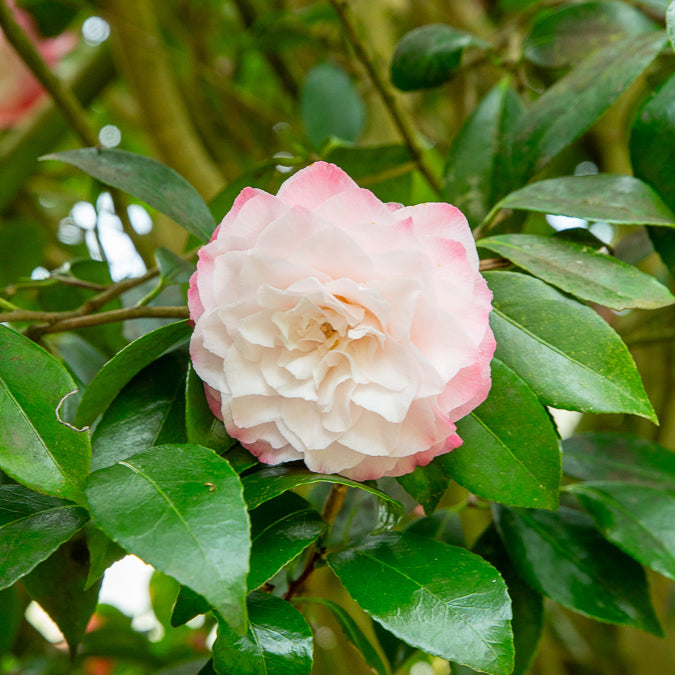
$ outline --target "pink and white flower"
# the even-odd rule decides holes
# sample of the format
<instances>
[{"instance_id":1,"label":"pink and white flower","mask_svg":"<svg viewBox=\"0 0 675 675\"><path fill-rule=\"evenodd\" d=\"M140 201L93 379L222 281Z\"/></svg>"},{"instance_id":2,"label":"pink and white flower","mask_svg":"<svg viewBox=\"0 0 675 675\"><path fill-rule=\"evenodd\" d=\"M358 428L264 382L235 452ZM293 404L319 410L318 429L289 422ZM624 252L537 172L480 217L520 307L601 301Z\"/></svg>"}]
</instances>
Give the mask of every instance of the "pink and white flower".
<instances>
[{"instance_id":1,"label":"pink and white flower","mask_svg":"<svg viewBox=\"0 0 675 675\"><path fill-rule=\"evenodd\" d=\"M311 471L340 474L359 480L405 474L462 444L454 423L482 402L490 389L490 362L496 345L488 322L492 296L478 269L478 258L472 234L461 211L446 203L430 203L407 207L383 203L334 165L318 162L291 176L274 196L258 189L244 188L208 244L201 249L196 272L191 279L188 302L195 327L190 349L194 367L203 380L213 413L224 421L227 431L266 464L303 460Z\"/></svg>"}]
</instances>

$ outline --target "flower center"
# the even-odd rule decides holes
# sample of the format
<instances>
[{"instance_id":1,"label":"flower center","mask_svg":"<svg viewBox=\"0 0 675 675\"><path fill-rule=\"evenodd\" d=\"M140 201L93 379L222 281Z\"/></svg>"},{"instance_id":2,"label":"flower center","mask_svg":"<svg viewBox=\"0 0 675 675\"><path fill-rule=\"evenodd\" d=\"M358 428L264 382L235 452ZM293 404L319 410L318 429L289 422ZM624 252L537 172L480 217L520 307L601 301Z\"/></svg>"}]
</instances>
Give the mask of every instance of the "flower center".
<instances>
[{"instance_id":1,"label":"flower center","mask_svg":"<svg viewBox=\"0 0 675 675\"><path fill-rule=\"evenodd\" d=\"M320 329L324 335L326 339L330 339L336 332L332 325L328 322L324 322L320 325Z\"/></svg>"}]
</instances>

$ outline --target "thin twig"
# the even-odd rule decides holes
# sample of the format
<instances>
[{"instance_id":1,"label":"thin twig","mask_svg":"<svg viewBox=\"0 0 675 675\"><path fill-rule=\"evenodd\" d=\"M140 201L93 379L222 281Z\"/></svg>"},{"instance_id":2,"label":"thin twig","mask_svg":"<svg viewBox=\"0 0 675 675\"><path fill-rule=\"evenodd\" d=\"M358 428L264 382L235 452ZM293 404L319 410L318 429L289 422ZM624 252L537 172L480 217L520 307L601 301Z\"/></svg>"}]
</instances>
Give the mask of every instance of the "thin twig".
<instances>
[{"instance_id":1,"label":"thin twig","mask_svg":"<svg viewBox=\"0 0 675 675\"><path fill-rule=\"evenodd\" d=\"M364 67L400 133L406 147L421 173L436 193L440 194L442 187L441 181L428 164L425 158L423 150L417 140L417 136L412 124L404 112L386 79L382 76L368 52L356 29L355 23L352 16L349 0L330 0L343 26L347 38L353 49L356 56Z\"/></svg>"}]
</instances>

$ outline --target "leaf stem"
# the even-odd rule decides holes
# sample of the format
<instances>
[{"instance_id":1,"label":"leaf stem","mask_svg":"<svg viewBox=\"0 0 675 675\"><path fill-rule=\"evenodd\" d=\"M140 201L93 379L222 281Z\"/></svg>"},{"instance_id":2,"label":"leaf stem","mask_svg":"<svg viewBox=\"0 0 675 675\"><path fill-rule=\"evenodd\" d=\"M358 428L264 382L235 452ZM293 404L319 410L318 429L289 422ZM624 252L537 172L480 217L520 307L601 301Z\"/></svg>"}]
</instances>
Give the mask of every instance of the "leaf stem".
<instances>
[{"instance_id":1,"label":"leaf stem","mask_svg":"<svg viewBox=\"0 0 675 675\"><path fill-rule=\"evenodd\" d=\"M441 181L428 164L424 155L423 149L417 140L416 132L386 79L382 76L368 52L356 29L349 0L330 0L343 26L347 39L351 45L357 58L365 68L374 86L397 127L407 149L420 172L435 192L440 195L442 187Z\"/></svg>"}]
</instances>

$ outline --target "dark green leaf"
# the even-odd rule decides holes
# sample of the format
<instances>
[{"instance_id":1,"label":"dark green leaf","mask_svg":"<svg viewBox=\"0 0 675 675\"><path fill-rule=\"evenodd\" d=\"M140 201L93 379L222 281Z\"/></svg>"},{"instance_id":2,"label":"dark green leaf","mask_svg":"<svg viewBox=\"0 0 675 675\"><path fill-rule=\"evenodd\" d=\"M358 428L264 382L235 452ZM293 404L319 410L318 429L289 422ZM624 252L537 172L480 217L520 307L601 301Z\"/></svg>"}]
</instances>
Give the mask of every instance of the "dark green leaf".
<instances>
[{"instance_id":1,"label":"dark green leaf","mask_svg":"<svg viewBox=\"0 0 675 675\"><path fill-rule=\"evenodd\" d=\"M492 387L487 400L471 413L457 423L458 434L464 441L460 447L442 457L443 466L452 478L472 492L492 501L513 505L553 509L557 508L561 468L561 458L557 435L547 412L524 381L498 360L492 362Z\"/></svg>"},{"instance_id":2,"label":"dark green leaf","mask_svg":"<svg viewBox=\"0 0 675 675\"><path fill-rule=\"evenodd\" d=\"M152 159L121 150L96 148L84 148L45 155L42 159L54 159L74 166L106 184L125 191L166 215L182 226L189 232L205 242L209 240L216 225L207 206L197 191L181 176L172 169Z\"/></svg>"},{"instance_id":3,"label":"dark green leaf","mask_svg":"<svg viewBox=\"0 0 675 675\"><path fill-rule=\"evenodd\" d=\"M88 518L87 512L79 506L59 499L38 494L20 485L2 485L0 491L0 588L6 588L31 571L38 564L49 557L55 550L81 528Z\"/></svg>"},{"instance_id":4,"label":"dark green leaf","mask_svg":"<svg viewBox=\"0 0 675 675\"><path fill-rule=\"evenodd\" d=\"M157 446L112 466L90 474L86 492L92 518L109 537L156 568L188 586L212 603L237 632L244 630L246 625L245 598L249 543L249 525L239 479L227 462L210 450L193 444Z\"/></svg>"},{"instance_id":5,"label":"dark green leaf","mask_svg":"<svg viewBox=\"0 0 675 675\"><path fill-rule=\"evenodd\" d=\"M433 513L444 494L449 484L449 477L442 462L438 459L423 467L418 467L411 473L401 476L396 479L403 487L423 508L427 515Z\"/></svg>"},{"instance_id":6,"label":"dark green leaf","mask_svg":"<svg viewBox=\"0 0 675 675\"><path fill-rule=\"evenodd\" d=\"M574 64L598 48L627 37L638 35L656 29L656 25L646 17L644 13L623 2L611 0L607 1L577 3L539 13L523 45L523 53L526 58L540 66L559 68Z\"/></svg>"},{"instance_id":7,"label":"dark green leaf","mask_svg":"<svg viewBox=\"0 0 675 675\"><path fill-rule=\"evenodd\" d=\"M350 641L363 657L367 665L379 675L388 675L388 670L386 665L356 622L344 608L332 601L322 598L312 598L300 597L295 600L296 604L317 604L325 607L330 610L343 632L346 638Z\"/></svg>"},{"instance_id":8,"label":"dark green leaf","mask_svg":"<svg viewBox=\"0 0 675 675\"><path fill-rule=\"evenodd\" d=\"M78 536L63 545L49 558L36 567L23 581L26 588L32 599L38 602L60 629L68 644L72 656L74 656L77 646L84 635L88 623L96 607L100 588L100 581L88 589L84 590L89 570L89 557L85 537Z\"/></svg>"},{"instance_id":9,"label":"dark green leaf","mask_svg":"<svg viewBox=\"0 0 675 675\"><path fill-rule=\"evenodd\" d=\"M511 193L500 202L499 207L504 208L520 209L551 214L570 216L588 220L622 224L639 224L675 227L675 216L649 185L631 176L604 174L559 177L532 183L521 189Z\"/></svg>"},{"instance_id":10,"label":"dark green leaf","mask_svg":"<svg viewBox=\"0 0 675 675\"><path fill-rule=\"evenodd\" d=\"M458 512L449 509L437 511L431 515L414 520L407 526L405 531L452 545L467 548L466 543L463 526Z\"/></svg>"},{"instance_id":11,"label":"dark green leaf","mask_svg":"<svg viewBox=\"0 0 675 675\"><path fill-rule=\"evenodd\" d=\"M534 172L539 170L590 127L646 68L663 48L665 37L662 33L649 34L626 39L596 51L544 93L531 107L522 119L514 136L514 152L512 160L512 167L524 183Z\"/></svg>"},{"instance_id":12,"label":"dark green leaf","mask_svg":"<svg viewBox=\"0 0 675 675\"><path fill-rule=\"evenodd\" d=\"M513 645L510 627L511 609L505 584L495 569L479 557L465 550L408 533L391 532L381 535L368 537L355 547L337 552L327 558L329 564L350 594L363 609L390 631L407 642L429 653L473 667L494 675L507 675L513 669Z\"/></svg>"},{"instance_id":13,"label":"dark green leaf","mask_svg":"<svg viewBox=\"0 0 675 675\"><path fill-rule=\"evenodd\" d=\"M675 299L668 289L651 276L613 257L595 252L592 248L550 237L524 234L509 234L479 240L477 244L494 252L534 275L561 289L578 297L619 310L627 308L638 308L651 309L672 304Z\"/></svg>"},{"instance_id":14,"label":"dark green leaf","mask_svg":"<svg viewBox=\"0 0 675 675\"><path fill-rule=\"evenodd\" d=\"M470 46L489 47L484 41L473 35L444 24L431 24L416 28L405 35L396 46L391 65L391 79L395 86L404 91L409 91L438 86L452 78L454 72L460 64L463 51Z\"/></svg>"},{"instance_id":15,"label":"dark green leaf","mask_svg":"<svg viewBox=\"0 0 675 675\"><path fill-rule=\"evenodd\" d=\"M88 589L97 581L102 578L106 570L114 563L126 556L126 551L115 543L100 530L93 525L90 521L85 528L87 536L87 544L89 552L89 569L87 578L84 586L84 590Z\"/></svg>"},{"instance_id":16,"label":"dark green leaf","mask_svg":"<svg viewBox=\"0 0 675 675\"><path fill-rule=\"evenodd\" d=\"M173 607L171 618L171 626L176 627L184 624L199 615L207 612L211 610L211 604L199 595L186 586L181 586Z\"/></svg>"},{"instance_id":17,"label":"dark green leaf","mask_svg":"<svg viewBox=\"0 0 675 675\"><path fill-rule=\"evenodd\" d=\"M319 148L330 136L349 141L357 140L363 130L366 118L366 109L359 93L346 72L341 68L330 63L323 63L310 70L303 85L300 104L302 121L305 132L312 146Z\"/></svg>"},{"instance_id":18,"label":"dark green leaf","mask_svg":"<svg viewBox=\"0 0 675 675\"><path fill-rule=\"evenodd\" d=\"M446 162L444 173L443 198L462 210L471 225L476 226L483 220L495 202L511 190L503 158L509 149L503 147L523 113L523 103L509 84L509 80L505 78L488 93L479 104L454 138Z\"/></svg>"},{"instance_id":19,"label":"dark green leaf","mask_svg":"<svg viewBox=\"0 0 675 675\"><path fill-rule=\"evenodd\" d=\"M0 590L0 607L2 607L2 612L0 612L0 658L11 650L23 621L26 607L22 596L19 592L17 586Z\"/></svg>"},{"instance_id":20,"label":"dark green leaf","mask_svg":"<svg viewBox=\"0 0 675 675\"><path fill-rule=\"evenodd\" d=\"M648 440L623 434L605 433L587 433L574 436L565 440L563 444L564 473L581 480L590 481L607 481L632 482L636 484L675 491L675 453L664 447Z\"/></svg>"},{"instance_id":21,"label":"dark green leaf","mask_svg":"<svg viewBox=\"0 0 675 675\"><path fill-rule=\"evenodd\" d=\"M12 219L3 217L2 227L0 227L0 250L2 254L2 263L0 267L0 286L6 286L15 282L21 277L28 277L31 273L43 260L43 250L46 244L46 232L39 222L23 219Z\"/></svg>"},{"instance_id":22,"label":"dark green leaf","mask_svg":"<svg viewBox=\"0 0 675 675\"><path fill-rule=\"evenodd\" d=\"M618 546L638 561L675 580L675 531L673 527L675 520L675 493L670 493L650 487L634 485L629 483L597 482L593 483L577 483L568 489L576 495L582 505L593 517L597 526L606 538Z\"/></svg>"},{"instance_id":23,"label":"dark green leaf","mask_svg":"<svg viewBox=\"0 0 675 675\"><path fill-rule=\"evenodd\" d=\"M76 416L76 425L92 424L96 419L109 405L126 384L144 368L162 355L185 343L190 337L192 330L187 321L180 321L156 329L132 342L109 361L105 365L86 389L78 408Z\"/></svg>"},{"instance_id":24,"label":"dark green leaf","mask_svg":"<svg viewBox=\"0 0 675 675\"><path fill-rule=\"evenodd\" d=\"M510 509L499 507L497 522L500 533L510 557L519 574L534 588L564 606L601 621L636 627L658 635L663 633L650 602L648 588L644 571L640 565L604 539L594 528L591 520L585 514L562 508L558 514L535 510Z\"/></svg>"},{"instance_id":25,"label":"dark green leaf","mask_svg":"<svg viewBox=\"0 0 675 675\"><path fill-rule=\"evenodd\" d=\"M325 475L312 472L305 468L284 466L277 466L264 469L243 478L244 495L250 509L254 509L261 504L287 491L299 486L319 482L338 483L363 490L377 497L380 502L387 508L392 525L404 514L404 508L400 503L380 490L338 475Z\"/></svg>"},{"instance_id":26,"label":"dark green leaf","mask_svg":"<svg viewBox=\"0 0 675 675\"><path fill-rule=\"evenodd\" d=\"M154 254L162 279L167 283L180 284L188 282L195 269L195 265L165 248L160 246L155 250Z\"/></svg>"},{"instance_id":27,"label":"dark green leaf","mask_svg":"<svg viewBox=\"0 0 675 675\"><path fill-rule=\"evenodd\" d=\"M37 491L83 503L82 485L89 470L90 456L90 440L87 432L77 430L60 419L60 405L66 396L77 389L66 369L43 349L19 333L0 323L0 468L16 480Z\"/></svg>"},{"instance_id":28,"label":"dark green leaf","mask_svg":"<svg viewBox=\"0 0 675 675\"><path fill-rule=\"evenodd\" d=\"M250 569L247 583L249 590L256 590L288 563L293 560L322 534L328 525L306 500L291 492L285 492L279 496L262 504L250 512L251 530L251 542Z\"/></svg>"},{"instance_id":29,"label":"dark green leaf","mask_svg":"<svg viewBox=\"0 0 675 675\"><path fill-rule=\"evenodd\" d=\"M184 387L187 365L185 352L179 350L164 355L145 368L128 383L105 411L92 437L92 471L110 466L150 447L167 443L180 443L186 441L184 423Z\"/></svg>"},{"instance_id":30,"label":"dark green leaf","mask_svg":"<svg viewBox=\"0 0 675 675\"><path fill-rule=\"evenodd\" d=\"M250 625L247 633L242 637L235 634L230 627L219 619L218 624L218 634L213 647L213 663L215 672L221 675L230 675L237 673L252 675L309 675L312 668L313 641L311 631L304 618L292 605L281 599L266 593L254 592L248 597L248 606Z\"/></svg>"},{"instance_id":31,"label":"dark green leaf","mask_svg":"<svg viewBox=\"0 0 675 675\"><path fill-rule=\"evenodd\" d=\"M589 412L630 412L656 421L655 414L643 388L639 375L628 349L610 326L593 310L566 297L540 280L521 274L509 272L492 272L484 274L494 295L491 323L497 342L496 356L523 378L545 404L565 409Z\"/></svg>"}]
</instances>

